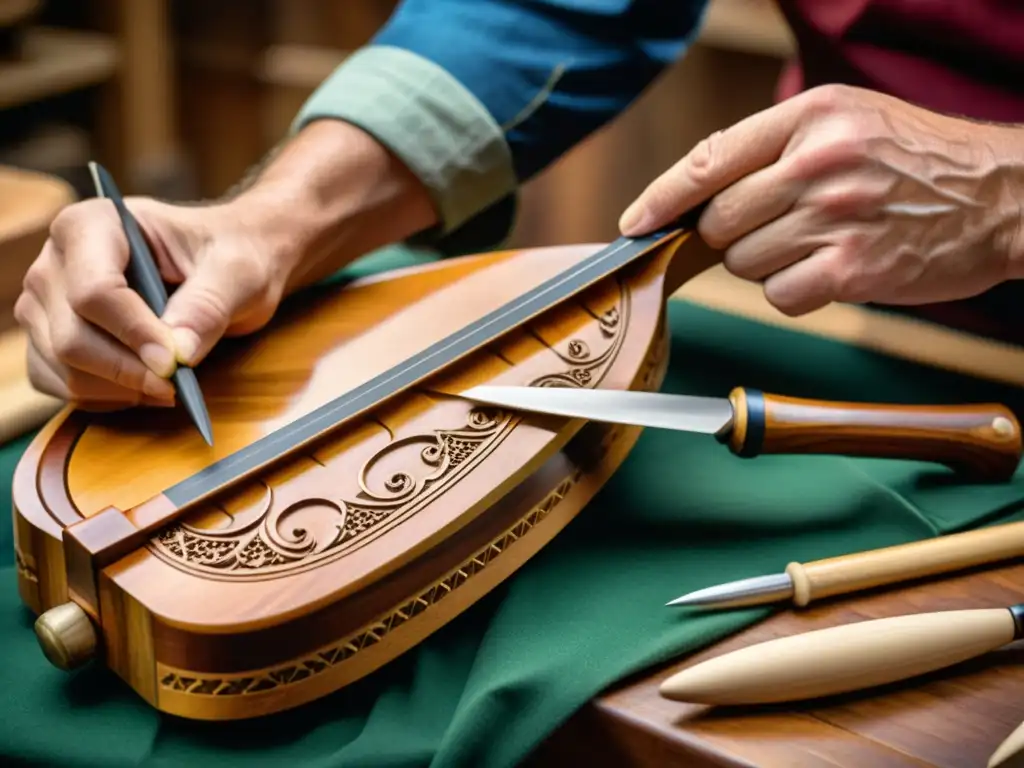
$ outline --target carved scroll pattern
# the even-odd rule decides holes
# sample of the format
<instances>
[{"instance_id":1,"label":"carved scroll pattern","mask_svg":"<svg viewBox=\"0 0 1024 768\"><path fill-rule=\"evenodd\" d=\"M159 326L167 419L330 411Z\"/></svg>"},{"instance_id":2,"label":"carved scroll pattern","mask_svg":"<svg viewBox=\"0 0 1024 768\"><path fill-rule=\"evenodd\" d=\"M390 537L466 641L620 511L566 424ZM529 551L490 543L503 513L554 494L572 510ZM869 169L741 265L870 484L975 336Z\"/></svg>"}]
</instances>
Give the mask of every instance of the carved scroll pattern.
<instances>
[{"instance_id":1,"label":"carved scroll pattern","mask_svg":"<svg viewBox=\"0 0 1024 768\"><path fill-rule=\"evenodd\" d=\"M622 329L622 311L619 306L613 306L596 318L602 337L611 341L602 352L595 354L584 340L576 338L568 341L564 351L557 348L551 348L567 366L564 370L554 373L541 376L530 382L529 386L540 387L587 387L596 384L595 375L599 372L606 371L610 363L616 356L624 340ZM621 296L621 305L625 310L627 296L623 290Z\"/></svg>"},{"instance_id":2,"label":"carved scroll pattern","mask_svg":"<svg viewBox=\"0 0 1024 768\"><path fill-rule=\"evenodd\" d=\"M331 492L338 484L329 464L325 466L316 457L306 457L311 464L302 498L288 498L287 490L260 480L262 496L229 515L230 523L216 530L196 525L193 517L164 529L147 543L148 550L173 566L209 578L237 580L277 577L322 564L325 560L340 557L400 523L467 474L513 430L519 419L513 414L475 408L469 410L464 424L395 440L366 460L358 477L359 492L351 498L340 498ZM602 343L595 351L583 338L571 338L562 348L550 347L564 365L559 370L535 378L529 386L554 387L591 387L599 383L614 361L623 344L629 309L627 289L619 282L617 303L596 318ZM374 468L386 462L393 467L397 458L402 468L386 479L381 487L373 487L368 479Z\"/></svg>"},{"instance_id":3,"label":"carved scroll pattern","mask_svg":"<svg viewBox=\"0 0 1024 768\"><path fill-rule=\"evenodd\" d=\"M366 542L368 536L386 523L397 522L414 512L477 464L515 424L511 414L471 408L461 429L436 430L433 434L415 435L395 440L364 463L358 478L360 492L350 499L331 496L336 480L329 465L313 463L305 474L301 495L259 479L263 497L231 515L231 524L215 531L185 522L168 527L149 542L149 549L164 559L208 576L234 578L267 578L321 563L324 559L339 556ZM376 465L398 455L402 469L384 480L383 487L375 487L368 479Z\"/></svg>"},{"instance_id":4,"label":"carved scroll pattern","mask_svg":"<svg viewBox=\"0 0 1024 768\"><path fill-rule=\"evenodd\" d=\"M473 556L439 580L352 634L336 643L276 667L245 674L210 676L165 668L158 669L159 684L162 688L191 695L222 697L251 695L300 683L349 661L358 654L380 643L386 636L442 601L494 562L548 517L581 479L583 471L579 469L566 478L512 527L476 552ZM622 428L617 426L604 429L595 459L601 461L621 435Z\"/></svg>"}]
</instances>

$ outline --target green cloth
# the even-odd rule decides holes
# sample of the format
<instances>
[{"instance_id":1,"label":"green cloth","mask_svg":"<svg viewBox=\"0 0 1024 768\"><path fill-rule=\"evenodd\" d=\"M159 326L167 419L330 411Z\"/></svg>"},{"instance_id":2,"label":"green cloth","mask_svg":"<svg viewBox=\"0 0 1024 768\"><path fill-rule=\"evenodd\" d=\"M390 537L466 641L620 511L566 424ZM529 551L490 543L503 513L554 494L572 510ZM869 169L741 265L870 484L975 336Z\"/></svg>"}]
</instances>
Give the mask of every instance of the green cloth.
<instances>
[{"instance_id":1,"label":"green cloth","mask_svg":"<svg viewBox=\"0 0 1024 768\"><path fill-rule=\"evenodd\" d=\"M514 765L587 700L626 675L701 648L768 615L768 609L710 612L667 609L663 603L681 593L727 580L780 571L790 560L811 560L1024 517L1024 470L1011 484L973 487L953 481L944 470L917 463L825 457L738 459L709 437L647 430L616 476L568 528L503 586L405 656L354 686L300 709L254 722L200 724L158 714L99 664L68 675L49 666L40 653L15 588L9 512L0 531L0 646L5 651L0 677L0 762L9 765L82 766L178 766L193 760L222 768L276 766L289 759L306 768L344 767L467 766L482 768ZM673 301L671 364L664 387L666 392L724 395L736 384L800 396L933 403L1000 399L1024 414L1024 392L977 381ZM0 475L7 484L26 438L0 452ZM379 263L395 266L394 252Z\"/></svg>"}]
</instances>

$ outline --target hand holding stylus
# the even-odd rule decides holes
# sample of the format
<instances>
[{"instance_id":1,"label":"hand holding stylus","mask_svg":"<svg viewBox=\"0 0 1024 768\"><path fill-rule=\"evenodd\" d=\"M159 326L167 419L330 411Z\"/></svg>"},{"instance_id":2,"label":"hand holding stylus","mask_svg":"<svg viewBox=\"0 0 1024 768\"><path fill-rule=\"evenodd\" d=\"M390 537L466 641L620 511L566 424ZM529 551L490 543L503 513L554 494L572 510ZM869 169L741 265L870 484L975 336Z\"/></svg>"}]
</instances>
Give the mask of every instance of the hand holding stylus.
<instances>
[{"instance_id":1,"label":"hand holding stylus","mask_svg":"<svg viewBox=\"0 0 1024 768\"><path fill-rule=\"evenodd\" d=\"M168 295L162 276L136 220L126 207L119 191L109 173L97 163L90 163L90 169L98 197L103 197L112 201L123 226L128 241L129 255L127 271L129 285L140 295L150 310L158 317L163 316L167 308ZM213 441L212 427L205 402L194 372L188 367L177 365L172 375L177 395L206 443L212 446Z\"/></svg>"},{"instance_id":2,"label":"hand holding stylus","mask_svg":"<svg viewBox=\"0 0 1024 768\"><path fill-rule=\"evenodd\" d=\"M168 295L164 312L153 311L132 275L130 241L116 207L102 193L64 208L51 226L49 239L27 273L14 313L29 340L28 374L35 389L86 410L116 410L135 406L172 407L180 397L171 378L179 364L195 368L222 337L256 331L272 317L283 294L290 266L275 248L275 237L260 230L278 221L246 200L207 206L178 206L143 197L129 198L124 205L154 259Z\"/></svg>"}]
</instances>

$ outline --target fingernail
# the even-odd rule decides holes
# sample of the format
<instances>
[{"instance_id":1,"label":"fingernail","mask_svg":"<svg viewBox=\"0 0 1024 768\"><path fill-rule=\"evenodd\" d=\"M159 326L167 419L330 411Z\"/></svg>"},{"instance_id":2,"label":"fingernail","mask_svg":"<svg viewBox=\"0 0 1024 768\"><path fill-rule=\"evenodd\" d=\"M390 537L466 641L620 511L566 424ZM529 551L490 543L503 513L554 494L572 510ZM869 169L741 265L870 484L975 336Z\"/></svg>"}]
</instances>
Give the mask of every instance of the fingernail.
<instances>
[{"instance_id":1,"label":"fingernail","mask_svg":"<svg viewBox=\"0 0 1024 768\"><path fill-rule=\"evenodd\" d=\"M182 328L174 328L173 333L177 350L177 359L181 362L187 365L192 363L199 350L200 344L200 340L197 334L193 330Z\"/></svg>"},{"instance_id":2,"label":"fingernail","mask_svg":"<svg viewBox=\"0 0 1024 768\"><path fill-rule=\"evenodd\" d=\"M164 408L172 408L176 404L173 396L168 399L148 396L144 395L140 402L141 405Z\"/></svg>"},{"instance_id":3,"label":"fingernail","mask_svg":"<svg viewBox=\"0 0 1024 768\"><path fill-rule=\"evenodd\" d=\"M169 400L173 403L175 392L173 385L166 379L153 374L148 373L144 376L142 389L144 394L152 398L163 400Z\"/></svg>"},{"instance_id":4,"label":"fingernail","mask_svg":"<svg viewBox=\"0 0 1024 768\"><path fill-rule=\"evenodd\" d=\"M146 366L159 376L166 377L170 376L174 372L175 366L175 360L171 351L162 345L152 342L148 342L141 346L139 352L139 356Z\"/></svg>"},{"instance_id":5,"label":"fingernail","mask_svg":"<svg viewBox=\"0 0 1024 768\"><path fill-rule=\"evenodd\" d=\"M625 235L630 236L640 233L646 217L646 210L640 203L635 202L627 208L620 219L619 224L620 231Z\"/></svg>"}]
</instances>

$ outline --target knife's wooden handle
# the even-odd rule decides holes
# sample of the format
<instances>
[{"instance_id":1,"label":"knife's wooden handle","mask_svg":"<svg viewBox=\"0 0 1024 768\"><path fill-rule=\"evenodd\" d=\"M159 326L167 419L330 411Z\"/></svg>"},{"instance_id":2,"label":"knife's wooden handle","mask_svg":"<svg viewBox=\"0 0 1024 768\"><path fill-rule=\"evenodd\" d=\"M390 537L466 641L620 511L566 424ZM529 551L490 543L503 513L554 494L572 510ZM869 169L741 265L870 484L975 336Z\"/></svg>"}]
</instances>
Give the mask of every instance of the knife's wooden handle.
<instances>
[{"instance_id":1,"label":"knife's wooden handle","mask_svg":"<svg viewBox=\"0 0 1024 768\"><path fill-rule=\"evenodd\" d=\"M739 649L688 667L665 680L660 687L661 696L674 700L713 705L745 705L797 701L835 695L905 680L973 658L1019 639L1017 607L959 610L907 615L852 623L776 639Z\"/></svg>"},{"instance_id":2,"label":"knife's wooden handle","mask_svg":"<svg viewBox=\"0 0 1024 768\"><path fill-rule=\"evenodd\" d=\"M1012 411L1000 404L979 404L959 406L917 406L821 401L768 394L753 389L735 388L729 395L735 414L731 431L719 437L737 456L752 457L763 454L828 454L880 458L893 458L937 462L974 479L990 481L1008 480L1015 472L1021 459L1022 445L1020 424Z\"/></svg>"}]
</instances>

